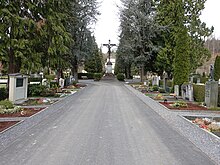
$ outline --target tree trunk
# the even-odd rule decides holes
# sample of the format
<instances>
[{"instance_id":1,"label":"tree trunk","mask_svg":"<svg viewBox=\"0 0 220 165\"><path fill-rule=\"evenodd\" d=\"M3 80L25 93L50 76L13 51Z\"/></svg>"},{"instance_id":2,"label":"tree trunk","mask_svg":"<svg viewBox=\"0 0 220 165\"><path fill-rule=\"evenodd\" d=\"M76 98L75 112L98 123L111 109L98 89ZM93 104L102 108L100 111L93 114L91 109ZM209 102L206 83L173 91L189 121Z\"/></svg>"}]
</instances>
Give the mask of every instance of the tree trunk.
<instances>
[{"instance_id":1,"label":"tree trunk","mask_svg":"<svg viewBox=\"0 0 220 165\"><path fill-rule=\"evenodd\" d=\"M72 64L72 70L71 68L72 74L73 75L76 82L78 82L78 68L77 59L78 58L74 57L74 61L73 59L71 66Z\"/></svg>"},{"instance_id":2,"label":"tree trunk","mask_svg":"<svg viewBox=\"0 0 220 165\"><path fill-rule=\"evenodd\" d=\"M12 48L9 48L9 61L8 74L10 74L15 73L15 59L14 52Z\"/></svg>"},{"instance_id":3,"label":"tree trunk","mask_svg":"<svg viewBox=\"0 0 220 165\"><path fill-rule=\"evenodd\" d=\"M145 81L144 80L144 66L142 64L141 69L141 82Z\"/></svg>"}]
</instances>

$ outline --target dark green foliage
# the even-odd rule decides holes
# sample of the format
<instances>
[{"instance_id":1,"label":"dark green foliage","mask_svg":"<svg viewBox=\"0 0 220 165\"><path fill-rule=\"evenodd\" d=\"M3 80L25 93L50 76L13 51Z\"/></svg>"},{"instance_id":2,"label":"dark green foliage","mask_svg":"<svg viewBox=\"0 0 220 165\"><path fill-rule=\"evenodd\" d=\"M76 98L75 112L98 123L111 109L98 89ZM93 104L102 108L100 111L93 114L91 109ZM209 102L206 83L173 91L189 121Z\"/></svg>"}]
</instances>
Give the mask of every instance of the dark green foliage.
<instances>
[{"instance_id":1,"label":"dark green foliage","mask_svg":"<svg viewBox=\"0 0 220 165\"><path fill-rule=\"evenodd\" d=\"M173 81L171 80L167 80L166 84L167 83L166 85L169 87L173 87Z\"/></svg>"},{"instance_id":2,"label":"dark green foliage","mask_svg":"<svg viewBox=\"0 0 220 165\"><path fill-rule=\"evenodd\" d=\"M45 86L41 85L37 85L33 84L34 85L29 85L28 88L28 97L34 97L39 96L48 97L52 97L56 96L56 89L51 89L50 89ZM58 86L56 82L54 82L52 86L54 86L54 88L56 88Z\"/></svg>"},{"instance_id":3,"label":"dark green foliage","mask_svg":"<svg viewBox=\"0 0 220 165\"><path fill-rule=\"evenodd\" d=\"M201 77L200 79L200 83L204 83L205 84L208 80L209 79L205 77Z\"/></svg>"},{"instance_id":4,"label":"dark green foliage","mask_svg":"<svg viewBox=\"0 0 220 165\"><path fill-rule=\"evenodd\" d=\"M174 85L181 85L185 82L188 82L188 80L190 69L189 52L189 42L187 34L186 28L184 28L184 25L183 25L178 28L178 32L176 38L175 56L174 61Z\"/></svg>"},{"instance_id":5,"label":"dark green foliage","mask_svg":"<svg viewBox=\"0 0 220 165\"><path fill-rule=\"evenodd\" d=\"M117 75L117 79L120 81L124 81L125 77L123 73L118 73Z\"/></svg>"},{"instance_id":6,"label":"dark green foliage","mask_svg":"<svg viewBox=\"0 0 220 165\"><path fill-rule=\"evenodd\" d=\"M45 78L50 81L50 80L54 80L56 77L56 75L45 75Z\"/></svg>"},{"instance_id":7,"label":"dark green foliage","mask_svg":"<svg viewBox=\"0 0 220 165\"><path fill-rule=\"evenodd\" d=\"M155 85L152 87L153 91L158 91L159 89L160 88L156 85Z\"/></svg>"},{"instance_id":8,"label":"dark green foliage","mask_svg":"<svg viewBox=\"0 0 220 165\"><path fill-rule=\"evenodd\" d=\"M46 90L46 86L41 85L37 85L33 84L34 85L28 85L28 97L41 96L42 93Z\"/></svg>"},{"instance_id":9,"label":"dark green foliage","mask_svg":"<svg viewBox=\"0 0 220 165\"><path fill-rule=\"evenodd\" d=\"M41 82L42 79L40 78L28 78L28 82Z\"/></svg>"},{"instance_id":10,"label":"dark green foliage","mask_svg":"<svg viewBox=\"0 0 220 165\"><path fill-rule=\"evenodd\" d=\"M52 97L56 96L56 90L51 89L47 88L48 89L43 90L41 94L40 95L40 96L47 97Z\"/></svg>"},{"instance_id":11,"label":"dark green foliage","mask_svg":"<svg viewBox=\"0 0 220 165\"><path fill-rule=\"evenodd\" d=\"M56 81L51 81L50 84L50 88L58 88L59 87L59 83Z\"/></svg>"},{"instance_id":12,"label":"dark green foliage","mask_svg":"<svg viewBox=\"0 0 220 165\"><path fill-rule=\"evenodd\" d=\"M214 67L214 80L217 81L220 79L220 56L217 56L215 60Z\"/></svg>"},{"instance_id":13,"label":"dark green foliage","mask_svg":"<svg viewBox=\"0 0 220 165\"><path fill-rule=\"evenodd\" d=\"M0 100L5 100L7 97L8 93L6 88L0 88Z\"/></svg>"},{"instance_id":14,"label":"dark green foliage","mask_svg":"<svg viewBox=\"0 0 220 165\"><path fill-rule=\"evenodd\" d=\"M0 108L1 106L5 109L10 109L14 108L14 106L11 101L7 100L4 100L0 101Z\"/></svg>"},{"instance_id":15,"label":"dark green foliage","mask_svg":"<svg viewBox=\"0 0 220 165\"><path fill-rule=\"evenodd\" d=\"M78 73L78 79L83 79L82 76L85 76L89 79L93 79L94 77L94 73Z\"/></svg>"},{"instance_id":16,"label":"dark green foliage","mask_svg":"<svg viewBox=\"0 0 220 165\"><path fill-rule=\"evenodd\" d=\"M159 92L162 93L166 93L165 89L161 88L159 88Z\"/></svg>"},{"instance_id":17,"label":"dark green foliage","mask_svg":"<svg viewBox=\"0 0 220 165\"><path fill-rule=\"evenodd\" d=\"M220 85L218 88L218 107L220 107Z\"/></svg>"},{"instance_id":18,"label":"dark green foliage","mask_svg":"<svg viewBox=\"0 0 220 165\"><path fill-rule=\"evenodd\" d=\"M193 93L195 101L200 102L204 102L205 100L205 85L199 85L193 84Z\"/></svg>"},{"instance_id":19,"label":"dark green foliage","mask_svg":"<svg viewBox=\"0 0 220 165\"><path fill-rule=\"evenodd\" d=\"M89 51L90 51L89 55L86 59L85 65L85 69L87 72L94 73L101 73L103 68L102 65L102 56L95 41L95 38L93 37L91 37L91 41L90 45L87 46L90 46Z\"/></svg>"},{"instance_id":20,"label":"dark green foliage","mask_svg":"<svg viewBox=\"0 0 220 165\"><path fill-rule=\"evenodd\" d=\"M94 80L97 81L101 80L102 76L102 73L94 73Z\"/></svg>"},{"instance_id":21,"label":"dark green foliage","mask_svg":"<svg viewBox=\"0 0 220 165\"><path fill-rule=\"evenodd\" d=\"M163 82L163 80L159 80L159 86L162 87L163 87L164 80Z\"/></svg>"}]
</instances>

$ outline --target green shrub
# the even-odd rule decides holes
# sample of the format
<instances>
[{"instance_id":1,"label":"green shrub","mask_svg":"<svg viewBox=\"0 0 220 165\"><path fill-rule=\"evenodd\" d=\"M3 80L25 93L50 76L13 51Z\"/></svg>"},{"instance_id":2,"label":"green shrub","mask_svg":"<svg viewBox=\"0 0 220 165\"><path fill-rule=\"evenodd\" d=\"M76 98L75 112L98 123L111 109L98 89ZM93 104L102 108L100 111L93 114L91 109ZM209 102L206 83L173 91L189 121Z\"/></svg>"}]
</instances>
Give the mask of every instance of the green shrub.
<instances>
[{"instance_id":1,"label":"green shrub","mask_svg":"<svg viewBox=\"0 0 220 165\"><path fill-rule=\"evenodd\" d=\"M201 77L200 80L200 82L205 84L208 80L209 79L205 77Z\"/></svg>"},{"instance_id":2,"label":"green shrub","mask_svg":"<svg viewBox=\"0 0 220 165\"><path fill-rule=\"evenodd\" d=\"M218 81L220 78L220 56L217 56L215 60L214 67L214 77L215 81Z\"/></svg>"},{"instance_id":3,"label":"green shrub","mask_svg":"<svg viewBox=\"0 0 220 165\"><path fill-rule=\"evenodd\" d=\"M94 77L94 73L87 73L87 78L89 79L93 79Z\"/></svg>"},{"instance_id":4,"label":"green shrub","mask_svg":"<svg viewBox=\"0 0 220 165\"><path fill-rule=\"evenodd\" d=\"M85 76L89 79L93 79L94 77L94 73L78 73L78 79L83 79L82 76Z\"/></svg>"},{"instance_id":5,"label":"green shrub","mask_svg":"<svg viewBox=\"0 0 220 165\"><path fill-rule=\"evenodd\" d=\"M11 101L7 100L4 100L0 101L0 107L2 107L4 109L10 109L14 108L14 106Z\"/></svg>"},{"instance_id":6,"label":"green shrub","mask_svg":"<svg viewBox=\"0 0 220 165\"><path fill-rule=\"evenodd\" d=\"M204 102L205 100L205 85L199 85L193 84L193 93L195 101L200 102Z\"/></svg>"},{"instance_id":7,"label":"green shrub","mask_svg":"<svg viewBox=\"0 0 220 165\"><path fill-rule=\"evenodd\" d=\"M162 87L163 87L163 80L159 80L159 86Z\"/></svg>"},{"instance_id":8,"label":"green shrub","mask_svg":"<svg viewBox=\"0 0 220 165\"><path fill-rule=\"evenodd\" d=\"M56 77L56 75L45 75L45 78L49 80L50 82L50 80L54 80Z\"/></svg>"},{"instance_id":9,"label":"green shrub","mask_svg":"<svg viewBox=\"0 0 220 165\"><path fill-rule=\"evenodd\" d=\"M40 96L47 97L53 97L57 96L56 91L57 90L48 89L44 89L46 90L43 90L41 94L40 95Z\"/></svg>"},{"instance_id":10,"label":"green shrub","mask_svg":"<svg viewBox=\"0 0 220 165\"><path fill-rule=\"evenodd\" d=\"M28 82L41 82L41 78L28 78Z\"/></svg>"},{"instance_id":11,"label":"green shrub","mask_svg":"<svg viewBox=\"0 0 220 165\"><path fill-rule=\"evenodd\" d=\"M94 73L94 79L95 81L99 81L102 77L102 73Z\"/></svg>"},{"instance_id":12,"label":"green shrub","mask_svg":"<svg viewBox=\"0 0 220 165\"><path fill-rule=\"evenodd\" d=\"M28 97L38 96L42 95L40 94L46 90L46 86L35 84L32 84L28 85Z\"/></svg>"},{"instance_id":13,"label":"green shrub","mask_svg":"<svg viewBox=\"0 0 220 165\"><path fill-rule=\"evenodd\" d=\"M124 74L120 73L117 74L117 79L120 81L124 81L125 77Z\"/></svg>"},{"instance_id":14,"label":"green shrub","mask_svg":"<svg viewBox=\"0 0 220 165\"><path fill-rule=\"evenodd\" d=\"M7 97L8 93L6 88L0 88L0 100L5 100Z\"/></svg>"},{"instance_id":15,"label":"green shrub","mask_svg":"<svg viewBox=\"0 0 220 165\"><path fill-rule=\"evenodd\" d=\"M0 109L0 114L9 114L16 113L22 111L22 108L18 106L15 107L11 109Z\"/></svg>"},{"instance_id":16,"label":"green shrub","mask_svg":"<svg viewBox=\"0 0 220 165\"><path fill-rule=\"evenodd\" d=\"M50 84L50 88L58 88L59 87L59 83L56 81L51 81Z\"/></svg>"},{"instance_id":17,"label":"green shrub","mask_svg":"<svg viewBox=\"0 0 220 165\"><path fill-rule=\"evenodd\" d=\"M171 80L167 80L167 84L165 84L169 87L172 87L173 85L173 81Z\"/></svg>"},{"instance_id":18,"label":"green shrub","mask_svg":"<svg viewBox=\"0 0 220 165\"><path fill-rule=\"evenodd\" d=\"M152 87L153 91L158 91L159 87L156 85L155 85Z\"/></svg>"},{"instance_id":19,"label":"green shrub","mask_svg":"<svg viewBox=\"0 0 220 165\"><path fill-rule=\"evenodd\" d=\"M218 107L220 107L220 85L218 88Z\"/></svg>"},{"instance_id":20,"label":"green shrub","mask_svg":"<svg viewBox=\"0 0 220 165\"><path fill-rule=\"evenodd\" d=\"M161 93L165 93L166 92L164 88L159 88L159 92Z\"/></svg>"}]
</instances>

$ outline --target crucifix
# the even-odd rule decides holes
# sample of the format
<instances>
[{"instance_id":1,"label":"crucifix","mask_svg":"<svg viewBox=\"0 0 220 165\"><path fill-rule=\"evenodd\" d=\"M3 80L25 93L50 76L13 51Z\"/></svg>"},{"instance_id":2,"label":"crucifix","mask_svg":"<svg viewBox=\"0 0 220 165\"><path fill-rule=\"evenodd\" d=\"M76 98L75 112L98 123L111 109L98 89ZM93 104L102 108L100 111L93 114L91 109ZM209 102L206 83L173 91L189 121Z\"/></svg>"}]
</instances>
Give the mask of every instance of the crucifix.
<instances>
[{"instance_id":1,"label":"crucifix","mask_svg":"<svg viewBox=\"0 0 220 165\"><path fill-rule=\"evenodd\" d=\"M116 44L111 44L110 39L108 44L103 44L104 47L105 45L108 49L108 56L109 60L107 64L107 65L111 65L110 58L111 52L111 48L114 46L116 46Z\"/></svg>"}]
</instances>

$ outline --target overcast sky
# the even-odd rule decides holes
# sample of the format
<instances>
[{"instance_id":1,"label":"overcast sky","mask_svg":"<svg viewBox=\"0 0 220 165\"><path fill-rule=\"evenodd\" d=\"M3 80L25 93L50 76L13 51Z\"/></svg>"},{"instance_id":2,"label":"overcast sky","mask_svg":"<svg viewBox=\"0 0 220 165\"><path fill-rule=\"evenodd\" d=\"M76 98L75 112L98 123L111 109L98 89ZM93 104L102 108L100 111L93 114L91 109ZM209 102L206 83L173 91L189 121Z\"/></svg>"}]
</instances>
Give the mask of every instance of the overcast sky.
<instances>
[{"instance_id":1,"label":"overcast sky","mask_svg":"<svg viewBox=\"0 0 220 165\"><path fill-rule=\"evenodd\" d=\"M117 6L116 8L116 4L120 4L120 0L97 0L101 2L102 2L100 7L99 10L101 12L101 16L98 17L98 21L95 27L95 34L96 40L99 46L103 44L108 43L109 38L110 39L112 44L113 43L118 44L119 26L119 12ZM213 35L215 35L215 37L220 39L220 0L207 0L206 5L205 3L205 8L202 13L203 13L200 19L206 23L208 27L214 26L215 29ZM106 52L106 50L103 46L103 52Z\"/></svg>"}]
</instances>

